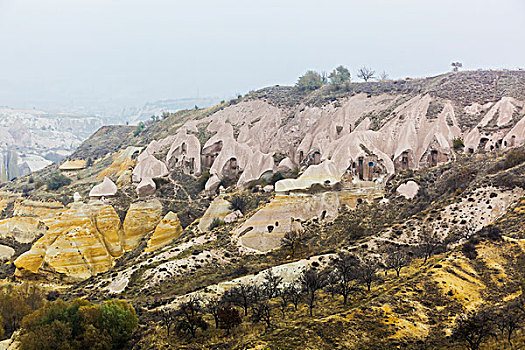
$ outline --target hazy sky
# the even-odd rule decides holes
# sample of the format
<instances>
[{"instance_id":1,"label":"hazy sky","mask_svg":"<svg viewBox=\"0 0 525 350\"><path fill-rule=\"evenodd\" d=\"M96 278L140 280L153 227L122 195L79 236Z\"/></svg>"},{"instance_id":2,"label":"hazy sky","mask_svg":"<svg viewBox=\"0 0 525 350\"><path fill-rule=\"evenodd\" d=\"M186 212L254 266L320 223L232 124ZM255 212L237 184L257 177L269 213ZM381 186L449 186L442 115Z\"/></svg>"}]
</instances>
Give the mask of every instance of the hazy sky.
<instances>
[{"instance_id":1,"label":"hazy sky","mask_svg":"<svg viewBox=\"0 0 525 350\"><path fill-rule=\"evenodd\" d=\"M265 0L261 1L239 0L0 0L0 104L16 107L65 108L84 106L89 108L140 105L147 101L168 98L207 96L225 97L274 84L293 84L299 75L308 69L329 71L339 64L348 65L354 77L358 67L366 64L379 71L385 70L393 78L415 77L433 75L450 70L450 61L461 60L466 69L489 68L516 68L525 66L525 0L519 0L338 0Z\"/></svg>"}]
</instances>

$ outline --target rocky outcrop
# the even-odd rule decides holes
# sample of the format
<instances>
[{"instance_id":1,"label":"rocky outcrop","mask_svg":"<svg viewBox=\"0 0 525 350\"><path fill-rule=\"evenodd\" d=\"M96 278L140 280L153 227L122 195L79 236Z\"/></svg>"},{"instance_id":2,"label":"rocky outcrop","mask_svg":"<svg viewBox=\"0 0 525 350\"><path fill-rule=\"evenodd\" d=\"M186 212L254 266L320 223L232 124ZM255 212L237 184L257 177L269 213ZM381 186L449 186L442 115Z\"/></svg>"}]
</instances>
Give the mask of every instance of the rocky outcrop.
<instances>
[{"instance_id":1,"label":"rocky outcrop","mask_svg":"<svg viewBox=\"0 0 525 350\"><path fill-rule=\"evenodd\" d=\"M464 152L469 153L474 153L480 151L489 151L500 148L510 148L522 145L525 141L525 120L522 115L521 118L513 127L512 123L516 114L525 107L525 102L508 97L505 97L494 104L488 104L480 108L473 110L470 114L475 116L479 116L488 109L488 111L477 124L477 125L465 134Z\"/></svg>"},{"instance_id":2,"label":"rocky outcrop","mask_svg":"<svg viewBox=\"0 0 525 350\"><path fill-rule=\"evenodd\" d=\"M166 157L166 162L171 169L178 167L182 168L186 172L190 174L200 175L201 171L201 151L200 153L201 146L199 141L196 136L186 133L186 128L182 128L177 134L171 145Z\"/></svg>"},{"instance_id":3,"label":"rocky outcrop","mask_svg":"<svg viewBox=\"0 0 525 350\"><path fill-rule=\"evenodd\" d=\"M70 160L66 161L59 166L60 171L76 171L84 169L86 166L86 160L80 159L76 159L74 160Z\"/></svg>"},{"instance_id":4,"label":"rocky outcrop","mask_svg":"<svg viewBox=\"0 0 525 350\"><path fill-rule=\"evenodd\" d=\"M138 246L141 240L149 234L153 232L160 221L162 217L162 204L156 199L143 201L132 203L126 215L123 225L123 233L122 237L123 243L123 250L128 251L134 249Z\"/></svg>"},{"instance_id":5,"label":"rocky outcrop","mask_svg":"<svg viewBox=\"0 0 525 350\"><path fill-rule=\"evenodd\" d=\"M142 239L154 232L148 243L148 251L152 251L163 246L181 234L182 228L176 214L169 212L161 222L162 207L160 201L156 200L132 202L122 226L116 210L110 205L100 200L92 200L87 204L80 201L72 203L70 207L61 214L47 221L48 228L47 232L39 218L23 217L14 217L0 222L0 227L4 228L7 233L17 237L24 242L42 232L43 236L34 243L30 250L19 256L15 261L18 276L23 276L27 274L44 274L49 273L62 274L74 280L82 280L110 269L122 254L137 247ZM32 231L37 229L41 231Z\"/></svg>"},{"instance_id":6,"label":"rocky outcrop","mask_svg":"<svg viewBox=\"0 0 525 350\"><path fill-rule=\"evenodd\" d=\"M0 238L12 238L16 241L20 243L29 243L33 241L38 235L43 234L46 230L44 223L40 219L36 217L18 216L8 218L0 221Z\"/></svg>"},{"instance_id":7,"label":"rocky outcrop","mask_svg":"<svg viewBox=\"0 0 525 350\"><path fill-rule=\"evenodd\" d=\"M492 103L481 104L476 102L458 109L457 102L427 94L413 95L385 94L375 95L357 94L341 101L320 107L301 106L287 108L277 107L261 100L245 101L225 108L205 118L187 121L175 134L153 142L148 147L150 151L141 156L135 171L139 173L152 166L163 167L152 157L151 152L160 153L169 145L166 163L169 169L180 168L186 172L197 175L207 170L211 174L204 188L208 194L214 194L221 183L227 185L233 184L242 189L259 180L266 174L278 172L291 174L297 169L305 172L297 179L286 179L277 183L276 191L304 190L314 185L333 186L346 176L358 180L383 182L398 170L435 166L455 159L453 140L460 137L464 139L465 152L517 146L525 142L525 126L522 115L525 102L511 97L503 97ZM457 114L468 115L478 123L469 128L458 122ZM204 131L211 136L201 145L195 134Z\"/></svg>"},{"instance_id":8,"label":"rocky outcrop","mask_svg":"<svg viewBox=\"0 0 525 350\"><path fill-rule=\"evenodd\" d=\"M84 279L107 270L112 267L114 260L108 248L118 257L118 237L115 238L120 222L115 211L102 203L86 204L76 201L72 206L50 224L47 232L34 244L30 250L18 257L15 261L18 276L28 272L37 274L42 269L65 275L73 279Z\"/></svg>"},{"instance_id":9,"label":"rocky outcrop","mask_svg":"<svg viewBox=\"0 0 525 350\"><path fill-rule=\"evenodd\" d=\"M91 224L83 223L79 225L71 227L57 235L56 239L47 247L43 261L53 272L66 275L71 278L76 279L85 279L102 272L109 270L113 265L113 259L98 236Z\"/></svg>"},{"instance_id":10,"label":"rocky outcrop","mask_svg":"<svg viewBox=\"0 0 525 350\"><path fill-rule=\"evenodd\" d=\"M96 198L103 197L107 197L114 196L117 192L117 186L108 177L104 177L104 178L103 182L99 184L94 186L91 190L89 194L90 197L94 197Z\"/></svg>"},{"instance_id":11,"label":"rocky outcrop","mask_svg":"<svg viewBox=\"0 0 525 350\"><path fill-rule=\"evenodd\" d=\"M279 247L284 234L293 230L302 230L301 222L316 217L320 220L333 220L338 214L341 207L345 206L352 208L356 206L358 199L364 200L374 198L382 193L380 189L371 188L354 191L336 191L310 195L293 193L289 195L277 194L273 200L249 218L235 231L235 235L239 237L239 243L244 247L256 252L265 252Z\"/></svg>"},{"instance_id":12,"label":"rocky outcrop","mask_svg":"<svg viewBox=\"0 0 525 350\"><path fill-rule=\"evenodd\" d=\"M225 199L222 194L214 199L204 214L199 221L198 227L200 231L204 232L208 231L210 225L213 221L215 219L224 221L225 217L233 211L230 208L230 203Z\"/></svg>"},{"instance_id":13,"label":"rocky outcrop","mask_svg":"<svg viewBox=\"0 0 525 350\"><path fill-rule=\"evenodd\" d=\"M237 210L229 214L224 217L224 222L227 223L231 223L244 216L240 210Z\"/></svg>"},{"instance_id":14,"label":"rocky outcrop","mask_svg":"<svg viewBox=\"0 0 525 350\"><path fill-rule=\"evenodd\" d=\"M97 176L100 179L104 178L105 176L114 178L119 178L135 166L138 155L143 149L143 147L130 146L117 152L113 157L113 162Z\"/></svg>"},{"instance_id":15,"label":"rocky outcrop","mask_svg":"<svg viewBox=\"0 0 525 350\"><path fill-rule=\"evenodd\" d=\"M134 182L140 182L143 178L148 178L152 179L164 177L164 176L168 175L168 170L165 164L154 156L150 154L146 153L141 154L139 157L139 161L134 169L132 173L132 178ZM144 155L144 157L140 156Z\"/></svg>"},{"instance_id":16,"label":"rocky outcrop","mask_svg":"<svg viewBox=\"0 0 525 350\"><path fill-rule=\"evenodd\" d=\"M139 184L137 186L136 191L139 197L144 197L155 194L156 189L156 185L152 178L143 178Z\"/></svg>"},{"instance_id":17,"label":"rocky outcrop","mask_svg":"<svg viewBox=\"0 0 525 350\"><path fill-rule=\"evenodd\" d=\"M13 216L26 217L37 217L43 222L48 225L54 222L57 216L59 216L66 209L61 202L52 201L46 202L37 201L31 200L17 200L14 204Z\"/></svg>"},{"instance_id":18,"label":"rocky outcrop","mask_svg":"<svg viewBox=\"0 0 525 350\"><path fill-rule=\"evenodd\" d=\"M396 190L397 193L407 199L412 199L417 195L419 190L419 186L416 182L412 181L409 181L405 183L400 185Z\"/></svg>"},{"instance_id":19,"label":"rocky outcrop","mask_svg":"<svg viewBox=\"0 0 525 350\"><path fill-rule=\"evenodd\" d=\"M21 175L25 175L18 163L18 152L6 145L7 149L2 150L0 146L0 182L4 182L9 181ZM11 144L9 140L3 139L1 138L6 137L5 133L0 132L0 138L9 145Z\"/></svg>"},{"instance_id":20,"label":"rocky outcrop","mask_svg":"<svg viewBox=\"0 0 525 350\"><path fill-rule=\"evenodd\" d=\"M148 241L147 246L145 251L149 252L157 250L165 246L175 239L179 237L182 233L183 229L178 218L177 214L170 211L164 217L157 226L154 231L152 235Z\"/></svg>"},{"instance_id":21,"label":"rocky outcrop","mask_svg":"<svg viewBox=\"0 0 525 350\"><path fill-rule=\"evenodd\" d=\"M4 262L2 261L10 260L13 256L15 254L15 250L12 248L8 246L2 245L0 245L0 261Z\"/></svg>"},{"instance_id":22,"label":"rocky outcrop","mask_svg":"<svg viewBox=\"0 0 525 350\"><path fill-rule=\"evenodd\" d=\"M121 224L119 216L113 207L100 201L90 202L94 222L96 229L102 235L104 244L111 256L116 257L120 257L123 252L121 241Z\"/></svg>"}]
</instances>

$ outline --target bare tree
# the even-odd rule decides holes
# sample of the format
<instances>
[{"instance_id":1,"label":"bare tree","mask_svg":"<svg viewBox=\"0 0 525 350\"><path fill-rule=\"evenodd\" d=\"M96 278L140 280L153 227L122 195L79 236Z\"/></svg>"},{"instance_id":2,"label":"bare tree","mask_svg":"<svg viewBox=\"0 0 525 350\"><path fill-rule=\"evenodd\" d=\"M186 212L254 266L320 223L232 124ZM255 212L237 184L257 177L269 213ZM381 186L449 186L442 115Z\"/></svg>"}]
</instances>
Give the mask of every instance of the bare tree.
<instances>
[{"instance_id":1,"label":"bare tree","mask_svg":"<svg viewBox=\"0 0 525 350\"><path fill-rule=\"evenodd\" d=\"M512 342L512 337L517 331L525 326L525 307L522 298L518 298L501 308L495 310L494 320L496 326L501 333L507 340L511 349L514 349L514 346Z\"/></svg>"},{"instance_id":2,"label":"bare tree","mask_svg":"<svg viewBox=\"0 0 525 350\"><path fill-rule=\"evenodd\" d=\"M287 292L286 294L286 288L285 288L279 291L279 304L283 319L284 319L286 315L286 311L290 300L289 301L289 296Z\"/></svg>"},{"instance_id":3,"label":"bare tree","mask_svg":"<svg viewBox=\"0 0 525 350\"><path fill-rule=\"evenodd\" d=\"M208 326L207 322L203 318L200 299L197 297L192 297L187 301L181 304L176 312L176 329L181 332L194 338L198 329L206 330Z\"/></svg>"},{"instance_id":4,"label":"bare tree","mask_svg":"<svg viewBox=\"0 0 525 350\"><path fill-rule=\"evenodd\" d=\"M492 322L490 313L486 310L481 310L477 312L470 312L467 314L460 315L456 321L456 324L453 330L452 335L453 339L465 345L470 350L478 350L481 344L485 343L490 337L494 335L494 327Z\"/></svg>"},{"instance_id":5,"label":"bare tree","mask_svg":"<svg viewBox=\"0 0 525 350\"><path fill-rule=\"evenodd\" d=\"M162 322L166 330L167 336L168 339L170 336L170 330L175 321L175 314L173 310L169 309L165 309L165 310L160 311L159 315Z\"/></svg>"},{"instance_id":6,"label":"bare tree","mask_svg":"<svg viewBox=\"0 0 525 350\"><path fill-rule=\"evenodd\" d=\"M248 308L251 306L253 288L251 285L240 283L240 284L227 291L224 295L225 301L230 302L234 305L236 305L243 308L245 317L248 315Z\"/></svg>"},{"instance_id":7,"label":"bare tree","mask_svg":"<svg viewBox=\"0 0 525 350\"><path fill-rule=\"evenodd\" d=\"M291 231L285 233L284 237L281 240L281 244L283 248L286 248L290 250L290 254L293 258L300 242L301 237L301 233L299 229L294 229L293 227L293 223L294 219L292 217L291 221L292 223L291 227Z\"/></svg>"},{"instance_id":8,"label":"bare tree","mask_svg":"<svg viewBox=\"0 0 525 350\"><path fill-rule=\"evenodd\" d=\"M279 288L283 278L277 275L275 275L272 269L270 269L265 273L264 278L264 280L262 284L263 289L269 299L271 299L275 297L279 294Z\"/></svg>"},{"instance_id":9,"label":"bare tree","mask_svg":"<svg viewBox=\"0 0 525 350\"><path fill-rule=\"evenodd\" d=\"M216 298L212 298L207 301L205 308L205 310L213 316L215 324L215 326L218 330L219 326L219 320L218 311L223 304L224 306L224 302L220 299Z\"/></svg>"},{"instance_id":10,"label":"bare tree","mask_svg":"<svg viewBox=\"0 0 525 350\"><path fill-rule=\"evenodd\" d=\"M378 81L384 82L389 80L389 75L384 71L382 71L379 75L378 79L380 80Z\"/></svg>"},{"instance_id":11,"label":"bare tree","mask_svg":"<svg viewBox=\"0 0 525 350\"><path fill-rule=\"evenodd\" d=\"M454 72L458 72L459 69L463 66L461 62L453 62L451 63L452 69Z\"/></svg>"},{"instance_id":12,"label":"bare tree","mask_svg":"<svg viewBox=\"0 0 525 350\"><path fill-rule=\"evenodd\" d=\"M323 84L327 84L328 82L329 77L327 72L326 71L322 71L324 72L321 72L321 77Z\"/></svg>"},{"instance_id":13,"label":"bare tree","mask_svg":"<svg viewBox=\"0 0 525 350\"><path fill-rule=\"evenodd\" d=\"M410 260L407 250L406 246L399 246L391 245L386 249L386 253L385 264L388 269L393 269L396 273L399 278L401 269L409 264Z\"/></svg>"},{"instance_id":14,"label":"bare tree","mask_svg":"<svg viewBox=\"0 0 525 350\"><path fill-rule=\"evenodd\" d=\"M343 298L343 303L346 305L348 297L353 289L351 284L357 277L357 269L359 266L359 259L354 255L348 253L340 252L332 263L333 268L334 267L338 277L338 286L337 290Z\"/></svg>"},{"instance_id":15,"label":"bare tree","mask_svg":"<svg viewBox=\"0 0 525 350\"><path fill-rule=\"evenodd\" d=\"M284 291L290 301L294 306L294 310L297 311L298 307L299 304L302 299L301 291L295 282L286 287Z\"/></svg>"},{"instance_id":16,"label":"bare tree","mask_svg":"<svg viewBox=\"0 0 525 350\"><path fill-rule=\"evenodd\" d=\"M424 265L430 257L434 254L441 244L441 241L434 230L430 229L425 226L423 226L420 232L419 237L419 247L420 253L424 259Z\"/></svg>"},{"instance_id":17,"label":"bare tree","mask_svg":"<svg viewBox=\"0 0 525 350\"><path fill-rule=\"evenodd\" d=\"M266 331L272 327L272 317L271 306L267 300L259 302L259 303L254 305L254 312L251 318L254 323L264 322L266 327Z\"/></svg>"},{"instance_id":18,"label":"bare tree","mask_svg":"<svg viewBox=\"0 0 525 350\"><path fill-rule=\"evenodd\" d=\"M249 301L252 306L266 299L266 293L264 289L260 284L255 283L251 285L251 287L249 297Z\"/></svg>"},{"instance_id":19,"label":"bare tree","mask_svg":"<svg viewBox=\"0 0 525 350\"><path fill-rule=\"evenodd\" d=\"M228 336L233 328L242 323L242 319L240 314L238 310L230 305L221 305L217 310L218 319L219 323L219 327L226 330L226 336Z\"/></svg>"},{"instance_id":20,"label":"bare tree","mask_svg":"<svg viewBox=\"0 0 525 350\"><path fill-rule=\"evenodd\" d=\"M370 68L364 66L358 70L358 77L363 79L366 82L373 78L374 78L375 72L375 71Z\"/></svg>"},{"instance_id":21,"label":"bare tree","mask_svg":"<svg viewBox=\"0 0 525 350\"><path fill-rule=\"evenodd\" d=\"M379 278L377 273L379 269L379 265L376 259L369 257L365 257L361 259L361 261L358 270L358 276L362 283L366 285L368 293L371 289L372 283Z\"/></svg>"},{"instance_id":22,"label":"bare tree","mask_svg":"<svg viewBox=\"0 0 525 350\"><path fill-rule=\"evenodd\" d=\"M324 272L318 272L316 269L310 268L304 270L299 279L307 298L307 302L309 306L309 310L310 316L313 316L313 309L315 305L316 295L319 290L323 288L326 284L326 277Z\"/></svg>"},{"instance_id":23,"label":"bare tree","mask_svg":"<svg viewBox=\"0 0 525 350\"><path fill-rule=\"evenodd\" d=\"M335 295L338 291L339 278L338 273L334 270L332 271L326 271L326 289L330 294L333 299Z\"/></svg>"}]
</instances>

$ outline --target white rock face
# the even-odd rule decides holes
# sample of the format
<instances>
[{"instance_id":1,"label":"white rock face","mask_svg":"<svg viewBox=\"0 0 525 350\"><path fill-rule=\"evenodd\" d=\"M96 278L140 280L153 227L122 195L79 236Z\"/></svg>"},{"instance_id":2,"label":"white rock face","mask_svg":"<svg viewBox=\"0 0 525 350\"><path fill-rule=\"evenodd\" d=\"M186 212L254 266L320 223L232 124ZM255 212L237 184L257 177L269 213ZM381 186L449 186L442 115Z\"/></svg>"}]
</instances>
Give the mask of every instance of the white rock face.
<instances>
[{"instance_id":1,"label":"white rock face","mask_svg":"<svg viewBox=\"0 0 525 350\"><path fill-rule=\"evenodd\" d=\"M212 202L204 214L199 221L198 227L200 231L204 232L208 231L210 225L214 219L224 220L226 216L233 212L230 208L230 203L222 195L218 195Z\"/></svg>"},{"instance_id":2,"label":"white rock face","mask_svg":"<svg viewBox=\"0 0 525 350\"><path fill-rule=\"evenodd\" d=\"M274 191L274 186L270 185L267 185L263 187L263 191L267 193L270 193Z\"/></svg>"},{"instance_id":3,"label":"white rock face","mask_svg":"<svg viewBox=\"0 0 525 350\"><path fill-rule=\"evenodd\" d=\"M280 246L282 237L293 229L302 230L301 221L316 217L320 220L333 220L338 214L340 208L344 205L351 208L356 206L358 199L364 200L374 198L381 193L381 188L364 188L351 191L330 191L317 194L292 193L288 195L277 193L273 200L245 221L235 232L239 239L240 245L253 251L262 252L274 249Z\"/></svg>"},{"instance_id":4,"label":"white rock face","mask_svg":"<svg viewBox=\"0 0 525 350\"><path fill-rule=\"evenodd\" d=\"M147 196L152 195L155 193L156 189L156 185L154 181L150 178L146 177L148 178L143 178L142 180L137 186L136 190L139 197L143 197Z\"/></svg>"},{"instance_id":5,"label":"white rock face","mask_svg":"<svg viewBox=\"0 0 525 350\"><path fill-rule=\"evenodd\" d=\"M516 111L525 108L525 102L508 97L504 97L492 106L475 127L467 133L464 139L465 146L464 151L467 153L472 153L480 151L490 151L499 148L510 148L519 146L525 143L525 119L522 114L520 119L513 127L511 123ZM481 132L482 129L490 124L499 127L498 130L490 132Z\"/></svg>"},{"instance_id":6,"label":"white rock face","mask_svg":"<svg viewBox=\"0 0 525 350\"><path fill-rule=\"evenodd\" d=\"M14 249L8 246L2 245L0 245L0 261L3 261L11 259L12 256L14 255L15 251Z\"/></svg>"},{"instance_id":7,"label":"white rock face","mask_svg":"<svg viewBox=\"0 0 525 350\"><path fill-rule=\"evenodd\" d=\"M154 156L144 151L145 156L141 159L139 155L139 161L132 173L132 178L134 182L140 182L143 178L148 178L152 179L164 177L169 174L166 164L159 160Z\"/></svg>"},{"instance_id":8,"label":"white rock face","mask_svg":"<svg viewBox=\"0 0 525 350\"><path fill-rule=\"evenodd\" d=\"M415 198L419 190L419 186L416 182L412 181L408 181L407 183L402 184L397 188L396 192L407 199L411 199Z\"/></svg>"},{"instance_id":9,"label":"white rock face","mask_svg":"<svg viewBox=\"0 0 525 350\"><path fill-rule=\"evenodd\" d=\"M107 177L104 177L104 179L102 183L97 185L93 187L89 194L90 197L101 197L114 196L117 192L117 187L113 182L112 180Z\"/></svg>"},{"instance_id":10,"label":"white rock face","mask_svg":"<svg viewBox=\"0 0 525 350\"><path fill-rule=\"evenodd\" d=\"M383 182L398 170L435 166L455 159L453 139L463 137L466 152L491 149L517 146L525 142L525 122L523 118L516 123L515 114L525 107L525 102L508 97L486 104L473 103L464 108L464 112L479 120L478 124L470 130L461 130L451 101L426 95L418 95L406 101L403 96L385 94L377 96L359 94L348 98L339 108L334 104L317 107L299 106L287 109L277 107L261 100L245 101L225 108L202 119L189 121L179 128L176 134L152 142L140 157L134 172L134 181L139 182L145 177L164 176L168 171L178 168L187 173L197 175L209 171L210 176L204 188L208 194L215 193L220 185L235 183L236 187L244 189L265 175L278 172L287 173L299 170L303 173L296 179L285 179L276 183L275 190L281 192L308 189L314 185L331 186L348 177L357 180ZM430 103L436 103L444 107L437 115L429 112ZM210 136L202 146L196 135L204 133ZM165 163L152 156L167 151ZM500 129L487 128L493 125Z\"/></svg>"},{"instance_id":11,"label":"white rock face","mask_svg":"<svg viewBox=\"0 0 525 350\"><path fill-rule=\"evenodd\" d=\"M230 223L235 221L243 216L242 212L241 212L238 210L235 211L229 214L224 217L224 222L226 223Z\"/></svg>"},{"instance_id":12,"label":"white rock face","mask_svg":"<svg viewBox=\"0 0 525 350\"><path fill-rule=\"evenodd\" d=\"M82 200L82 199L81 195L77 192L75 192L73 196L74 202L78 202Z\"/></svg>"}]
</instances>

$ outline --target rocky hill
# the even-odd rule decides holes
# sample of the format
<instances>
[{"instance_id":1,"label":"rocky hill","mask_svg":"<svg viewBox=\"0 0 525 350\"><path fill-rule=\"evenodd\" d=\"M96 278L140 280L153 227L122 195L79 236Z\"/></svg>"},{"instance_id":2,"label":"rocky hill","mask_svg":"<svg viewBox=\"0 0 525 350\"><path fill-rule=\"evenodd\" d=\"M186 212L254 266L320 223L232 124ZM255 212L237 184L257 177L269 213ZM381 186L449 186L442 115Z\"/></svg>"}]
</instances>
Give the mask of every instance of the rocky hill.
<instances>
[{"instance_id":1,"label":"rocky hill","mask_svg":"<svg viewBox=\"0 0 525 350\"><path fill-rule=\"evenodd\" d=\"M66 157L71 153L86 139L95 131L103 125L103 120L99 118L80 115L74 115L63 113L51 113L35 110L20 110L3 107L0 110L0 181L4 182L13 178L39 170L54 162L58 162Z\"/></svg>"},{"instance_id":2,"label":"rocky hill","mask_svg":"<svg viewBox=\"0 0 525 350\"><path fill-rule=\"evenodd\" d=\"M520 263L525 241L525 71L480 71L453 73L425 79L347 84L339 87L326 85L314 91L282 86L269 87L209 108L176 112L136 127L124 126L102 127L63 162L4 185L0 194L0 254L6 263L2 267L3 277L14 282L33 281L61 291L65 298L84 297L95 302L116 296L132 301L139 314L142 327L136 337L135 348L163 347L170 343L177 348L304 348L305 340L311 349L377 348L378 344L404 348L449 346L448 340L461 314L482 309L485 304L502 307L522 295L523 269ZM342 251L356 256L362 266L374 266L368 285L354 276L351 295L344 305L327 286L320 292L314 316L308 316L307 298L292 309L289 299L281 309L278 294L270 296L265 315L251 327L247 316L232 336L222 337L220 328L201 332L195 337L167 337L156 315L178 307L194 297L214 300L241 286L265 284L270 270L283 286L296 285L306 269L337 271L336 262ZM394 251L406 251L399 277L392 271ZM505 342L495 339L490 346L503 347ZM202 317L213 324L213 313Z\"/></svg>"}]
</instances>

